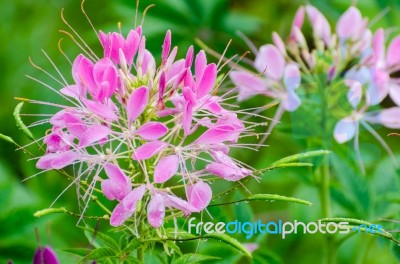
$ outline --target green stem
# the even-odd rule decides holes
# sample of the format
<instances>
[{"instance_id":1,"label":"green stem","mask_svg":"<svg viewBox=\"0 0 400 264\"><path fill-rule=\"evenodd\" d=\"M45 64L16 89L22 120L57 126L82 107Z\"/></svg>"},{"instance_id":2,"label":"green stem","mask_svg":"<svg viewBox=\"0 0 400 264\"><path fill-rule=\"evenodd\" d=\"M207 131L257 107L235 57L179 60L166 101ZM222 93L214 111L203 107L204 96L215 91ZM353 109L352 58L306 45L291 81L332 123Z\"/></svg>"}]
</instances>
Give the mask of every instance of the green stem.
<instances>
[{"instance_id":1,"label":"green stem","mask_svg":"<svg viewBox=\"0 0 400 264\"><path fill-rule=\"evenodd\" d=\"M330 171L329 156L323 156L323 163L320 169L319 190L320 199L321 205L321 211L322 217L330 217L331 214L330 209ZM321 125L323 133L322 134L322 140L321 144L323 149L330 150L331 147L328 142L330 142L331 138L331 134L329 130L328 123L329 114L328 110L328 106L329 86L323 85L323 81L317 77L317 81L321 97L321 102L322 116ZM336 250L335 242L332 235L326 233L326 264L335 264Z\"/></svg>"},{"instance_id":2,"label":"green stem","mask_svg":"<svg viewBox=\"0 0 400 264\"><path fill-rule=\"evenodd\" d=\"M144 248L145 250L143 243L137 250L137 259L138 259L140 263L144 263ZM138 232L140 237L142 235L143 227L143 221L139 221L138 228Z\"/></svg>"},{"instance_id":3,"label":"green stem","mask_svg":"<svg viewBox=\"0 0 400 264\"><path fill-rule=\"evenodd\" d=\"M325 156L322 165L320 168L319 191L320 200L321 206L321 213L322 217L330 217L330 195L329 190L330 184L329 161L329 157ZM329 234L326 234L326 263L331 264L335 263L336 248L333 240L333 236Z\"/></svg>"}]
</instances>

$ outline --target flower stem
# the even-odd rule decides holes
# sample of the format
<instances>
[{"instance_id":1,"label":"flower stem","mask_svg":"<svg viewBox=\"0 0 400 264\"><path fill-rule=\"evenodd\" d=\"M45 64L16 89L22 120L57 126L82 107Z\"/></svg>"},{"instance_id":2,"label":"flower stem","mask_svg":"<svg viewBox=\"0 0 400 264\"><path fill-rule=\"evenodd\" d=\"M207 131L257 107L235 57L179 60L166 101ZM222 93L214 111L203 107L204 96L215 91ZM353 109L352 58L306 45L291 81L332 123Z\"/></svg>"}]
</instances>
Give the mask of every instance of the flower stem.
<instances>
[{"instance_id":1,"label":"flower stem","mask_svg":"<svg viewBox=\"0 0 400 264\"><path fill-rule=\"evenodd\" d=\"M140 263L144 263L144 244L142 244L137 250L137 259L138 259ZM138 228L138 232L139 236L141 236L143 229L143 221L139 221Z\"/></svg>"},{"instance_id":2,"label":"flower stem","mask_svg":"<svg viewBox=\"0 0 400 264\"><path fill-rule=\"evenodd\" d=\"M330 189L329 191L330 184L329 161L329 157L325 155L324 159L323 164L321 168L321 175L319 189L321 205L321 213L323 218L330 217ZM335 263L335 259L336 251L332 235L326 233L326 263L331 264Z\"/></svg>"}]
</instances>

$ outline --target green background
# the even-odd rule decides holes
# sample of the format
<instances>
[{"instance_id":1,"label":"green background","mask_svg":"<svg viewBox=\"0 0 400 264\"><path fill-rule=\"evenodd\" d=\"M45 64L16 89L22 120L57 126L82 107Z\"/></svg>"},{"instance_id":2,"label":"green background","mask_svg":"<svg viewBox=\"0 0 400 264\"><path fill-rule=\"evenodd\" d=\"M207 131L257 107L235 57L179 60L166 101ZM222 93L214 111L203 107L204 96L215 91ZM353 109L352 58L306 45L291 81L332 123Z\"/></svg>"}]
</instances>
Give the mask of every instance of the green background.
<instances>
[{"instance_id":1,"label":"green background","mask_svg":"<svg viewBox=\"0 0 400 264\"><path fill-rule=\"evenodd\" d=\"M63 37L62 48L72 60L80 51L70 39L58 31L68 29L59 16L61 9L65 7L65 16L73 27L97 53L101 53L100 44L80 9L80 1L17 0L11 1L0 0L0 133L11 136L22 145L30 142L16 126L12 114L17 102L13 97L22 97L54 102L63 102L58 96L25 76L33 76L57 88L62 88L29 64L29 56L38 66L57 74L41 50L47 53L67 79L71 80L71 66L59 52L57 44L59 39ZM148 12L144 25L144 32L147 38L148 49L158 56L166 29L171 29L173 34L173 44L181 47L181 53L193 44L199 50L193 39L199 38L213 49L221 53L229 40L233 40L227 55L242 54L249 49L235 33L239 30L252 39L257 47L271 41L271 34L273 30L284 36L288 35L295 10L305 1L242 0L142 0L139 15L148 4L157 4ZM49 244L58 249L77 247L88 247L88 241L76 226L77 219L66 215L54 215L36 219L32 214L37 210L48 207L62 190L68 185L68 181L59 174L52 172L40 174L35 178L22 182L25 178L38 173L34 161L28 161L29 157L9 143L0 140L0 263L12 258L15 263L29 263L38 244L34 230L36 226L40 231L40 245ZM365 132L361 138L361 147L368 174L362 175L352 161L352 144L341 146L334 144L334 173L331 189L333 215L363 219L375 222L382 218L400 219L399 211L400 191L399 176L391 164L385 152L373 138ZM273 193L297 197L312 201L316 206L308 209L298 205L260 202L222 207L214 212L216 219L269 220L285 219L289 220L312 221L319 218L318 194L307 169L285 169L266 174L260 184L253 182L247 187L255 193ZM254 254L254 260L241 259L239 252L213 242L201 243L200 252L223 257L226 264L233 261L263 263L321 263L324 239L319 235L306 235L300 234L283 240L277 236L257 237L250 242L259 242L259 248ZM383 239L365 235L356 235L345 241L339 248L337 259L339 263L397 263L400 257L400 247ZM238 158L258 168L262 168L282 157L304 151L303 141L287 125L299 118L295 115L286 114L283 122L268 140L269 147L257 153L248 152L234 153ZM87 0L86 10L97 30L116 31L118 21L122 21L122 31L127 32L133 25L135 10L133 0L117 1ZM386 27L397 33L400 22L400 1L362 0L357 5L364 15L372 19L385 10L389 11L371 28ZM324 13L332 25L347 8L352 1L309 1ZM56 207L64 206L76 212L77 204L73 187L56 202ZM399 154L400 138L385 136L392 131L378 128L378 132L385 138L395 153ZM25 104L23 113L54 113L53 109L43 106ZM262 97L242 103L243 107L258 106L266 101ZM49 127L45 125L31 129L38 139ZM69 254L58 252L63 263L69 263L76 258ZM23 117L26 125L36 121L38 117ZM396 224L380 222L386 229L396 229ZM229 200L244 194L238 191L230 195ZM188 251L196 248L192 245L181 245ZM32 146L31 151L38 155L42 152ZM249 242L242 236L236 236L241 242ZM106 229L107 223L100 223Z\"/></svg>"}]
</instances>

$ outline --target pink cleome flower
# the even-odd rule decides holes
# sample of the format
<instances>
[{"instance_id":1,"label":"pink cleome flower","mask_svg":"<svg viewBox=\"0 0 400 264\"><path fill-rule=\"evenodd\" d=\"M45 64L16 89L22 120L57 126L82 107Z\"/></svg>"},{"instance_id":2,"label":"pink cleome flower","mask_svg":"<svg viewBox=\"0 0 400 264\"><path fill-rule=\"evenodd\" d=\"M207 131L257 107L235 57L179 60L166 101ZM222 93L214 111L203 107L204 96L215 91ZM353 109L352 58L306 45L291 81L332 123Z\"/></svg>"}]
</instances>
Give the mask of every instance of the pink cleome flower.
<instances>
[{"instance_id":1,"label":"pink cleome flower","mask_svg":"<svg viewBox=\"0 0 400 264\"><path fill-rule=\"evenodd\" d=\"M84 197L89 197L97 182L101 180L101 190L107 198L119 202L111 214L110 222L112 226L120 226L133 216L140 204L147 203L147 213L148 223L155 228L162 226L167 212L181 211L186 215L204 210L211 200L212 192L206 176L214 176L230 181L236 181L252 174L252 170L243 166L229 156L229 148L241 146L237 143L242 134L253 131L246 128L235 112L223 108L224 99L213 93L217 87L217 66L213 63L208 63L204 50L195 55L191 46L184 59L176 60L177 47L171 48L171 32L167 32L162 48L161 64L157 67L156 60L145 47L146 40L142 33L141 27L137 27L125 38L119 33L100 33L99 38L104 50L104 57L96 58L90 54L77 56L72 66L73 84L62 87L61 92L72 105L62 109L50 118L51 132L43 138L47 148L46 154L38 160L37 167L44 170L61 169L69 165L78 167L77 181L85 175L92 175L93 179ZM174 177L183 183L187 199L180 198L164 185Z\"/></svg>"}]
</instances>

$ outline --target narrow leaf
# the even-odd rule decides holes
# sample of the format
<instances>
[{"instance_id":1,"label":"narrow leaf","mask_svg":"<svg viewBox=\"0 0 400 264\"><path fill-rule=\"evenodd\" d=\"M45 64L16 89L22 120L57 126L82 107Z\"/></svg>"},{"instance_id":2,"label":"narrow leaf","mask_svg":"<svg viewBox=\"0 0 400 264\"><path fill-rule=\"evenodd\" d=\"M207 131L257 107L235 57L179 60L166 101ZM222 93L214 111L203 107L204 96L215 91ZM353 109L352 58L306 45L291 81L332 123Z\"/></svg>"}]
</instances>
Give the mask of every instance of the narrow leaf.
<instances>
[{"instance_id":1,"label":"narrow leaf","mask_svg":"<svg viewBox=\"0 0 400 264\"><path fill-rule=\"evenodd\" d=\"M101 232L96 231L93 229L89 227L85 227L83 228L88 234L90 238L91 236L91 241L89 242L93 243L95 239L96 240L109 247L114 250L119 251L120 249L119 244L112 238Z\"/></svg>"},{"instance_id":2,"label":"narrow leaf","mask_svg":"<svg viewBox=\"0 0 400 264\"><path fill-rule=\"evenodd\" d=\"M294 203L302 204L310 206L314 206L311 202L304 200L292 197L288 197L274 194L253 194L255 195L251 195L246 198L239 200L225 203L215 204L209 205L208 207L225 205L249 201L278 201Z\"/></svg>"},{"instance_id":3,"label":"narrow leaf","mask_svg":"<svg viewBox=\"0 0 400 264\"><path fill-rule=\"evenodd\" d=\"M250 252L244 247L242 243L241 243L235 239L225 234L211 233L212 234L207 234L203 236L203 238L208 239L213 239L218 240L227 244L242 252L245 255L250 258L252 258L252 256Z\"/></svg>"},{"instance_id":4,"label":"narrow leaf","mask_svg":"<svg viewBox=\"0 0 400 264\"><path fill-rule=\"evenodd\" d=\"M15 107L14 112L14 117L17 125L22 131L29 139L34 140L33 134L31 132L23 122L20 115L20 112L22 108L23 104L23 102L21 102Z\"/></svg>"},{"instance_id":5,"label":"narrow leaf","mask_svg":"<svg viewBox=\"0 0 400 264\"><path fill-rule=\"evenodd\" d=\"M267 171L268 171L279 168L292 167L312 167L313 165L312 163L294 162L292 163L283 163L275 164L275 163L269 167L263 169L257 170L253 172L253 175L258 176L260 176Z\"/></svg>"},{"instance_id":6,"label":"narrow leaf","mask_svg":"<svg viewBox=\"0 0 400 264\"><path fill-rule=\"evenodd\" d=\"M0 133L0 139L1 139L12 144L17 145L17 143L10 137Z\"/></svg>"},{"instance_id":7,"label":"narrow leaf","mask_svg":"<svg viewBox=\"0 0 400 264\"><path fill-rule=\"evenodd\" d=\"M324 150L319 150L315 151L311 151L303 153L292 155L281 159L273 163L272 166L275 166L279 164L286 163L290 163L296 161L297 161L308 158L319 156L330 154L330 151Z\"/></svg>"},{"instance_id":8,"label":"narrow leaf","mask_svg":"<svg viewBox=\"0 0 400 264\"><path fill-rule=\"evenodd\" d=\"M360 228L364 233L372 235L380 236L390 240L396 243L396 244L400 244L400 241L399 241L390 233L381 228L382 232L377 232L373 233L369 232L363 227L359 227L360 225L364 225L368 227L376 225L372 223L362 220L350 218L325 218L320 220L320 221L325 222L333 222L337 223L342 222L348 222L348 225L350 229L356 228Z\"/></svg>"},{"instance_id":9,"label":"narrow leaf","mask_svg":"<svg viewBox=\"0 0 400 264\"><path fill-rule=\"evenodd\" d=\"M92 250L92 251L78 262L79 264L84 263L90 260L95 260L99 262L105 258L110 257L115 257L117 253L117 252L110 248L104 247L106 248L100 248Z\"/></svg>"}]
</instances>

